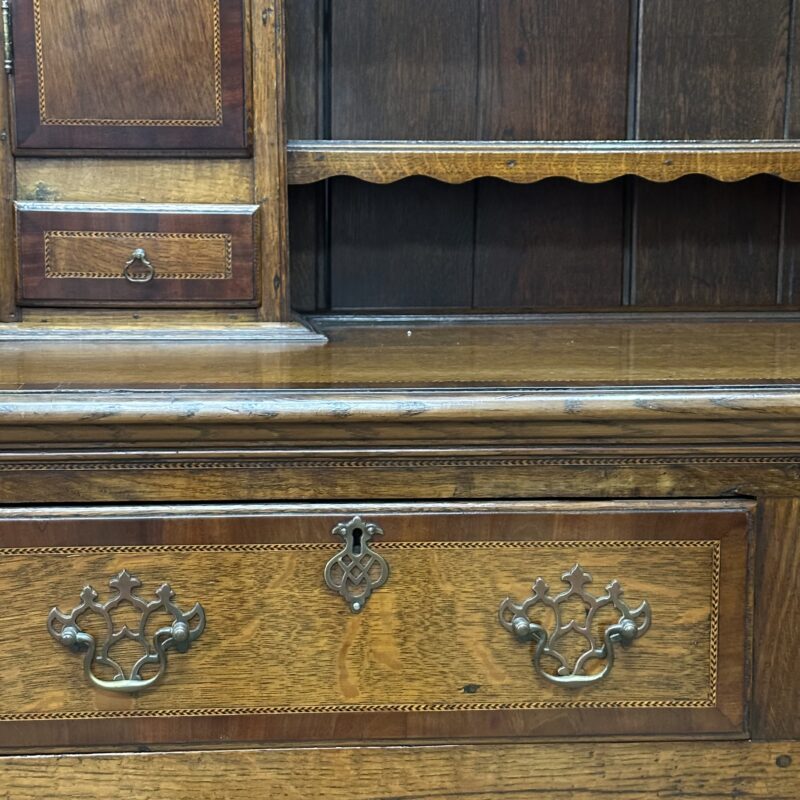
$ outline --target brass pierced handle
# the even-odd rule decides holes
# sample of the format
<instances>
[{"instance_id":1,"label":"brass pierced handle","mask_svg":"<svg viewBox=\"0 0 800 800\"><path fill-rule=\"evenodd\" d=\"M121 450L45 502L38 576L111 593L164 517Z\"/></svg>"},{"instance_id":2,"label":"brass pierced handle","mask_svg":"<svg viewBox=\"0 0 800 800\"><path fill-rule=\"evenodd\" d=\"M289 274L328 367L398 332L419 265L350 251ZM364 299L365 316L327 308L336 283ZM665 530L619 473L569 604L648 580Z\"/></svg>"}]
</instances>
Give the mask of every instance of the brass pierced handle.
<instances>
[{"instance_id":1,"label":"brass pierced handle","mask_svg":"<svg viewBox=\"0 0 800 800\"><path fill-rule=\"evenodd\" d=\"M613 667L616 643L626 647L647 632L651 623L651 611L647 600L632 610L622 599L623 589L616 579L606 586L606 594L596 596L587 591L586 587L592 580L592 576L577 563L570 571L563 574L561 579L571 587L551 597L548 584L539 576L533 585L533 595L519 604L507 598L500 604L499 615L500 624L521 642L535 642L533 661L536 671L548 681L567 687L579 687L597 682L608 675ZM585 638L588 646L573 662L558 650L558 642L570 631ZM593 629L598 612L609 607L619 613L619 620L604 629L602 643L598 642ZM581 599L586 609L586 618L582 621L571 618L565 622L562 616L562 604L573 598ZM553 617L552 629L548 630L541 622L531 618L531 612L539 605L542 611ZM584 670L590 661L605 661L600 670L588 673ZM546 659L555 669L555 673L543 664Z\"/></svg>"},{"instance_id":2,"label":"brass pierced handle","mask_svg":"<svg viewBox=\"0 0 800 800\"><path fill-rule=\"evenodd\" d=\"M126 280L132 283L146 283L152 280L156 270L146 256L146 251L142 248L137 248L131 253L131 258L127 261L123 270L123 274Z\"/></svg>"},{"instance_id":3,"label":"brass pierced handle","mask_svg":"<svg viewBox=\"0 0 800 800\"><path fill-rule=\"evenodd\" d=\"M133 592L143 584L125 570L109 580L109 586L116 593L105 603L97 603L98 593L90 586L85 586L80 595L81 603L66 614L55 608L51 608L47 623L49 632L54 639L75 653L84 652L84 672L91 684L98 688L119 693L134 693L151 687L163 678L167 667L167 650L172 649L184 654L205 629L205 612L198 602L187 612L182 612L173 602L174 593L168 584L164 584L155 592L156 600L146 601ZM126 671L111 655L112 648L121 640L130 640L141 646L142 654ZM121 604L132 605L140 614L139 622L134 631L126 625L115 631L113 612ZM98 643L93 635L82 630L78 620L91 614L105 631L105 638L98 648ZM172 617L172 624L160 627L148 638L147 627L153 614ZM114 677L110 680L99 678L92 669L96 664L114 671ZM145 678L141 677L142 668L153 665L156 669L155 675Z\"/></svg>"}]
</instances>

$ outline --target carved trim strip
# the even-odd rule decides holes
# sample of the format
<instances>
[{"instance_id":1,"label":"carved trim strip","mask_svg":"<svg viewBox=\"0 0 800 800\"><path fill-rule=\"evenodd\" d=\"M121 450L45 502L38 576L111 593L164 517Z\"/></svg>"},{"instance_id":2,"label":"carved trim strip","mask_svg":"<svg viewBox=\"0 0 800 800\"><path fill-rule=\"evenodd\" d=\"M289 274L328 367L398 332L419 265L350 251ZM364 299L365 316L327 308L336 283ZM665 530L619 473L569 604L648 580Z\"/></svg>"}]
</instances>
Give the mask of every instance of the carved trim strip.
<instances>
[{"instance_id":1,"label":"carved trim strip","mask_svg":"<svg viewBox=\"0 0 800 800\"><path fill-rule=\"evenodd\" d=\"M86 126L91 125L114 126L181 127L217 127L223 125L222 57L220 0L211 0L212 21L214 33L214 70L215 116L211 119L120 119L101 118L63 119L49 117L46 108L46 102L44 58L41 19L41 0L33 0L35 50L37 69L40 120L42 125Z\"/></svg>"},{"instance_id":2,"label":"carved trim strip","mask_svg":"<svg viewBox=\"0 0 800 800\"><path fill-rule=\"evenodd\" d=\"M228 234L164 233L149 232L83 231L58 231L45 231L44 238L44 257L45 277L49 279L67 279L71 278L90 279L113 279L125 280L122 270L117 274L78 271L62 272L53 269L53 261L51 249L53 240L58 239L124 239L129 237L132 241L131 248L135 248L142 239L158 241L170 240L183 241L190 240L199 242L210 241L217 242L222 241L225 246L225 259L221 271L207 273L177 272L163 273L158 269L153 277L157 280L162 279L181 280L222 280L231 279L233 270L232 265L232 236Z\"/></svg>"},{"instance_id":3,"label":"carved trim strip","mask_svg":"<svg viewBox=\"0 0 800 800\"><path fill-rule=\"evenodd\" d=\"M717 700L721 543L715 540L623 540L592 541L563 540L559 541L401 542L382 542L379 548L388 550L435 549L522 549L555 547L610 548L649 547L666 548L711 548L712 553L709 691L706 699L665 701L553 701L470 703L357 704L226 708L168 709L77 712L30 712L4 715L0 721L11 722L96 719L193 717L327 713L367 713L380 712L409 713L471 711L498 711L568 709L703 709L716 707ZM107 554L113 553L218 552L248 553L278 551L334 551L339 545L324 543L271 543L264 544L227 545L223 544L122 546L105 545L82 547L47 547L11 548L0 550L0 556Z\"/></svg>"},{"instance_id":4,"label":"carved trim strip","mask_svg":"<svg viewBox=\"0 0 800 800\"><path fill-rule=\"evenodd\" d=\"M336 458L324 459L269 459L248 460L246 456L228 460L169 460L149 461L145 460L71 461L61 460L0 462L0 472L57 470L62 471L130 471L173 470L324 469L329 468L362 469L484 468L571 467L616 467L746 465L761 466L800 466L800 455L794 456L654 456L587 457L451 458L377 459Z\"/></svg>"}]
</instances>

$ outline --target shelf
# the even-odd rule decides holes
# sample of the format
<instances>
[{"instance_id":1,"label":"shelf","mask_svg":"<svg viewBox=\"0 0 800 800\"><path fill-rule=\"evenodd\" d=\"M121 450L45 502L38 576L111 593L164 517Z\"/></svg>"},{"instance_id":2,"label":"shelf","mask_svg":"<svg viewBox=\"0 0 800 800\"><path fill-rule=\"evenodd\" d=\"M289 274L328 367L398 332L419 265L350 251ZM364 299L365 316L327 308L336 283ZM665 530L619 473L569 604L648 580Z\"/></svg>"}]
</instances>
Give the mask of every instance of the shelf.
<instances>
[{"instance_id":1,"label":"shelf","mask_svg":"<svg viewBox=\"0 0 800 800\"><path fill-rule=\"evenodd\" d=\"M419 174L448 183L461 183L481 177L493 177L516 183L530 183L551 177L563 177L586 183L599 183L626 175L632 175L658 182L668 182L689 174L701 174L726 182L738 181L759 174L769 174L791 181L800 181L800 141L714 141L710 142L658 141L475 142L350 141L296 140L289 143L288 173L291 184L307 184L338 176L350 176L374 183L389 183Z\"/></svg>"}]
</instances>

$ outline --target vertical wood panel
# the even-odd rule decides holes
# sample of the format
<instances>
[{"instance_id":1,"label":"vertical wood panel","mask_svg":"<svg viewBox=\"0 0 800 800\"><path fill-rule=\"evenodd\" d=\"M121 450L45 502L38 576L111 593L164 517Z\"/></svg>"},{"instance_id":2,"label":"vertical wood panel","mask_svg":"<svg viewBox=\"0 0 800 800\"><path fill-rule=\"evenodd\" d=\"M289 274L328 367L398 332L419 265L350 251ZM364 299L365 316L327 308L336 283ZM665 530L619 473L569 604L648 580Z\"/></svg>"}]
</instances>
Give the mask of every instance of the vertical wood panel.
<instances>
[{"instance_id":1,"label":"vertical wood panel","mask_svg":"<svg viewBox=\"0 0 800 800\"><path fill-rule=\"evenodd\" d=\"M790 0L642 0L639 136L646 139L693 138L783 138Z\"/></svg>"},{"instance_id":2,"label":"vertical wood panel","mask_svg":"<svg viewBox=\"0 0 800 800\"><path fill-rule=\"evenodd\" d=\"M473 139L476 133L477 35L478 0L349 0L332 4L332 134L334 138L415 139Z\"/></svg>"},{"instance_id":3,"label":"vertical wood panel","mask_svg":"<svg viewBox=\"0 0 800 800\"><path fill-rule=\"evenodd\" d=\"M253 142L255 197L261 208L261 235L260 258L262 298L259 313L264 321L287 321L291 318L288 281L289 254L288 249L285 101L284 0L270 0L268 6L256 0L251 0L252 53L253 57Z\"/></svg>"},{"instance_id":4,"label":"vertical wood panel","mask_svg":"<svg viewBox=\"0 0 800 800\"><path fill-rule=\"evenodd\" d=\"M422 178L412 178L389 187L378 186L344 178L331 181L331 292L333 309L401 309L466 308L470 306L472 290L473 209L474 189L472 185L450 186Z\"/></svg>"},{"instance_id":5,"label":"vertical wood panel","mask_svg":"<svg viewBox=\"0 0 800 800\"><path fill-rule=\"evenodd\" d=\"M15 194L15 169L11 149L11 142L9 112L8 81L0 78L0 256L0 322L8 322L17 320L16 299L16 279L14 237L13 202Z\"/></svg>"},{"instance_id":6,"label":"vertical wood panel","mask_svg":"<svg viewBox=\"0 0 800 800\"><path fill-rule=\"evenodd\" d=\"M776 301L780 219L780 183L773 178L759 177L736 184L722 184L703 177L689 177L671 184L662 185L640 182L637 186L636 266L634 304L644 307L704 307L727 308L774 305Z\"/></svg>"},{"instance_id":7,"label":"vertical wood panel","mask_svg":"<svg viewBox=\"0 0 800 800\"><path fill-rule=\"evenodd\" d=\"M800 501L794 499L770 499L762 502L757 542L757 556L755 598L754 700L752 730L753 738L788 739L800 737L800 671L800 627L797 623L796 603L800 592Z\"/></svg>"},{"instance_id":8,"label":"vertical wood panel","mask_svg":"<svg viewBox=\"0 0 800 800\"><path fill-rule=\"evenodd\" d=\"M622 293L624 185L622 181L588 187L565 180L552 180L528 186L508 184L489 179L479 184L475 271L475 306L496 308L551 308L616 307L621 304Z\"/></svg>"},{"instance_id":9,"label":"vertical wood panel","mask_svg":"<svg viewBox=\"0 0 800 800\"><path fill-rule=\"evenodd\" d=\"M626 134L628 81L630 4L618 0L533 0L481 0L481 43L479 77L480 138L488 140L583 139L624 139Z\"/></svg>"},{"instance_id":10,"label":"vertical wood panel","mask_svg":"<svg viewBox=\"0 0 800 800\"><path fill-rule=\"evenodd\" d=\"M321 121L321 97L323 58L322 0L286 0L287 119L288 137L292 139L311 139L322 138Z\"/></svg>"}]
</instances>

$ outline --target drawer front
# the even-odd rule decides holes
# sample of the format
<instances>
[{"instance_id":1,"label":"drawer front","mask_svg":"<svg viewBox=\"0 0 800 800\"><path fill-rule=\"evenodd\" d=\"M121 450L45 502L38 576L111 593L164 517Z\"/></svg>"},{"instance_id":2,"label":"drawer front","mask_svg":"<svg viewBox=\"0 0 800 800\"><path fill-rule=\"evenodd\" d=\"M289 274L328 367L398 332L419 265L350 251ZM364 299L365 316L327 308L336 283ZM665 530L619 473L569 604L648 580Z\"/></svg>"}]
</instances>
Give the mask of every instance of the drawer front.
<instances>
[{"instance_id":1,"label":"drawer front","mask_svg":"<svg viewBox=\"0 0 800 800\"><path fill-rule=\"evenodd\" d=\"M718 734L736 736L745 732L747 568L749 508L741 503L621 504L471 504L424 507L189 508L178 512L151 507L43 512L8 512L0 525L0 586L6 602L1 629L0 745L51 746L230 740L350 740L460 737ZM157 607L145 627L151 643L158 627L186 621L186 647L169 649L162 665L155 659L135 677L155 683L113 692L115 665L96 662L85 672L87 649L59 638L70 624L94 636L97 653L115 658L128 681L144 647L120 632L137 630L142 614L137 598L158 605L156 591L167 582L179 617ZM557 655L537 657L537 641L518 637L501 623L500 606L507 597L520 605L538 592L544 600L526 611L530 621L549 629L550 642L570 669L559 677ZM371 595L354 599L335 590L345 568L356 581L365 570L376 584ZM626 608L637 629L626 644L608 642L606 633L625 616ZM360 547L343 553L343 537L362 531ZM571 675L582 653L595 646L600 652ZM332 537L331 529L356 515L361 519ZM64 621L84 601L93 608ZM110 630L119 642L104 651ZM562 632L553 636L557 606Z\"/></svg>"},{"instance_id":2,"label":"drawer front","mask_svg":"<svg viewBox=\"0 0 800 800\"><path fill-rule=\"evenodd\" d=\"M138 0L110 4L107 0L11 0L14 41L14 98L16 147L20 151L83 149L168 149L242 152L246 149L244 3L240 0L173 0L167 3Z\"/></svg>"},{"instance_id":3,"label":"drawer front","mask_svg":"<svg viewBox=\"0 0 800 800\"><path fill-rule=\"evenodd\" d=\"M98 207L79 204L17 203L17 223L20 299L22 305L195 306L255 305L257 284L256 251L257 206L172 206L154 207L121 205Z\"/></svg>"}]
</instances>

